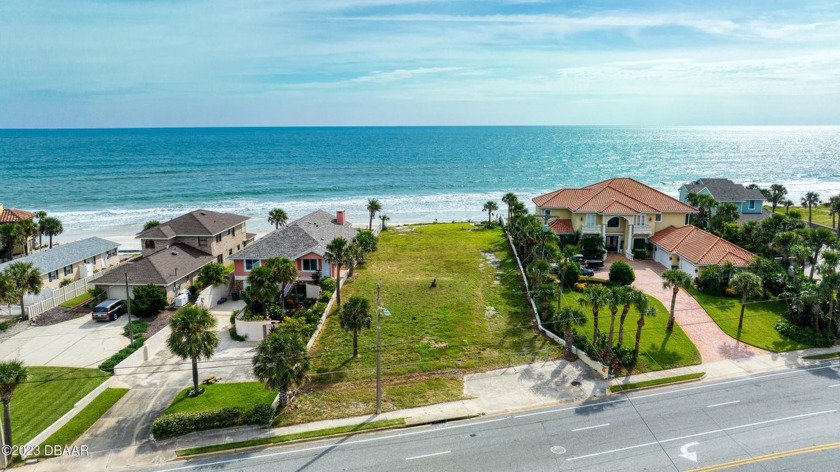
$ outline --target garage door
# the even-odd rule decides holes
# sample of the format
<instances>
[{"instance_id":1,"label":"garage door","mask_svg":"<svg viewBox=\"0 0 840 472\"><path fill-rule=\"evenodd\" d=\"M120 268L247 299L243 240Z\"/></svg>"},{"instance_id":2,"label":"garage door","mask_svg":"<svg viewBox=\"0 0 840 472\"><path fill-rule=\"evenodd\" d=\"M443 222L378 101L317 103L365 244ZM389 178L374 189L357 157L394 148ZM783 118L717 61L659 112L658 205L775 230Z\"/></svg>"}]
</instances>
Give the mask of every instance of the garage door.
<instances>
[{"instance_id":1,"label":"garage door","mask_svg":"<svg viewBox=\"0 0 840 472\"><path fill-rule=\"evenodd\" d=\"M688 273L693 277L697 276L698 275L695 271L695 266L689 261L685 259L681 259L679 265L681 270L682 270Z\"/></svg>"},{"instance_id":2,"label":"garage door","mask_svg":"<svg viewBox=\"0 0 840 472\"><path fill-rule=\"evenodd\" d=\"M667 269L671 269L670 255L665 251L655 246L655 254L654 256L656 261L662 265Z\"/></svg>"},{"instance_id":3,"label":"garage door","mask_svg":"<svg viewBox=\"0 0 840 472\"><path fill-rule=\"evenodd\" d=\"M107 293L107 297L110 299L125 299L125 286L109 286ZM129 286L129 292L133 294L133 288Z\"/></svg>"}]
</instances>

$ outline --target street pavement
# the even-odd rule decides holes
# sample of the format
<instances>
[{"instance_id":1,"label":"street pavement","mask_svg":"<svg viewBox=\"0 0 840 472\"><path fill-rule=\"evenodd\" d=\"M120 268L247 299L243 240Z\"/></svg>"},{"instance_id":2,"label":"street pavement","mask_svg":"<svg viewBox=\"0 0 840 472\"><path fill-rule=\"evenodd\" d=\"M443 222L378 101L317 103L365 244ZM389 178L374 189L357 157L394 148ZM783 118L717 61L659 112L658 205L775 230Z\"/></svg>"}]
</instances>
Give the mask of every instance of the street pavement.
<instances>
[{"instance_id":1,"label":"street pavement","mask_svg":"<svg viewBox=\"0 0 840 472\"><path fill-rule=\"evenodd\" d=\"M840 369L835 361L715 382L684 385L585 401L578 404L394 431L365 434L169 463L145 470L173 472L183 470L311 471L362 470L381 471L420 470L507 471L590 470L594 471L687 470L735 461L747 461L740 470L836 470L840 460L840 433L837 394L840 390ZM828 450L796 450L821 444Z\"/></svg>"}]
</instances>

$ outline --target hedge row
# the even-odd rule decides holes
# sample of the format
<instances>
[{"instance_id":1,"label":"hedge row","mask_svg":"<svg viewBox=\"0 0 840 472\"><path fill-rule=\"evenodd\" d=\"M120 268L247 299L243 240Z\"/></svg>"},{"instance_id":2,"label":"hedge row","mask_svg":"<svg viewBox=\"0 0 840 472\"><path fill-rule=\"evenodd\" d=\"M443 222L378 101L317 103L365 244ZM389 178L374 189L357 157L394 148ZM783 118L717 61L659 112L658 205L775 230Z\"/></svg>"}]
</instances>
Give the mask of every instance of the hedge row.
<instances>
[{"instance_id":1,"label":"hedge row","mask_svg":"<svg viewBox=\"0 0 840 472\"><path fill-rule=\"evenodd\" d=\"M774 326L777 331L784 336L794 341L810 345L816 347L828 347L833 346L836 338L833 332L829 331L823 331L818 333L812 329L807 327L798 326L784 320L778 320Z\"/></svg>"},{"instance_id":2,"label":"hedge row","mask_svg":"<svg viewBox=\"0 0 840 472\"><path fill-rule=\"evenodd\" d=\"M156 440L164 439L197 431L238 426L247 424L266 425L270 423L273 418L274 411L271 405L259 404L247 411L237 407L228 407L188 413L175 413L162 416L156 419L152 424L152 434Z\"/></svg>"},{"instance_id":3,"label":"hedge row","mask_svg":"<svg viewBox=\"0 0 840 472\"><path fill-rule=\"evenodd\" d=\"M109 372L113 372L114 367L140 348L143 344L145 340L143 336L139 336L135 335L134 346L130 345L122 349L100 364L98 368L103 371Z\"/></svg>"}]
</instances>

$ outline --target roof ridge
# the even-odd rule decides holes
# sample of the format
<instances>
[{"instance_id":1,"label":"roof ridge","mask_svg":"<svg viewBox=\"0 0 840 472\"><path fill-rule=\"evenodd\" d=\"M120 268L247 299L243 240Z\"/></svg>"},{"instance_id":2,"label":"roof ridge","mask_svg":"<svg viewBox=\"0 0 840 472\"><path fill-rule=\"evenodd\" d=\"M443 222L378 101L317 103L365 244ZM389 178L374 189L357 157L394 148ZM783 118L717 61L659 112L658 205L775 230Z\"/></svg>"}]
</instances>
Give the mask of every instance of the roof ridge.
<instances>
[{"instance_id":1,"label":"roof ridge","mask_svg":"<svg viewBox=\"0 0 840 472\"><path fill-rule=\"evenodd\" d=\"M626 177L626 179L630 180L640 185L642 185L667 198L672 200L682 205L689 206L683 202L651 186L645 184L637 180L630 177ZM695 207L690 207L693 209Z\"/></svg>"}]
</instances>

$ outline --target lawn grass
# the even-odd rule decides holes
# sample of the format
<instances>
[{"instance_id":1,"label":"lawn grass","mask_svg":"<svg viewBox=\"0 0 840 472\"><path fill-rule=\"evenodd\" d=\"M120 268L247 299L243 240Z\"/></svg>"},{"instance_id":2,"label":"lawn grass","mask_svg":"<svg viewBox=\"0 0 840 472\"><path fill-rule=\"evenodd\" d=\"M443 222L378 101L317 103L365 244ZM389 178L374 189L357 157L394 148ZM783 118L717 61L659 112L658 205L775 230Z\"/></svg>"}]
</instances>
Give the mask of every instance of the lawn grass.
<instances>
[{"instance_id":1,"label":"lawn grass","mask_svg":"<svg viewBox=\"0 0 840 472\"><path fill-rule=\"evenodd\" d=\"M774 327L777 320L783 319L786 308L784 302L777 300L746 304L742 331L739 338L737 330L740 314L740 299L706 294L693 289L689 292L698 302L715 322L726 334L747 344L773 352L781 352L808 348L813 346L791 340L781 335Z\"/></svg>"},{"instance_id":2,"label":"lawn grass","mask_svg":"<svg viewBox=\"0 0 840 472\"><path fill-rule=\"evenodd\" d=\"M176 450L176 456L181 457L224 451L242 448L277 444L294 441L338 435L342 435L378 429L396 427L405 425L405 419L399 417L398 419L382 420L354 425L342 426L319 430L263 438L192 448Z\"/></svg>"},{"instance_id":3,"label":"lawn grass","mask_svg":"<svg viewBox=\"0 0 840 472\"><path fill-rule=\"evenodd\" d=\"M640 354L637 362L631 373L640 373L700 364L701 360L699 352L677 323L670 335L666 330L669 313L660 301L648 295L650 305L656 309L656 316L645 318L645 325L642 332ZM634 347L637 327L638 312L633 306L625 320L624 345L628 347ZM566 288L563 297L564 306L580 306L579 301L582 297L581 293ZM575 328L578 332L587 335L591 340L593 328L591 309L582 307L586 317L586 322L584 326ZM608 309L601 309L599 315L599 331L603 334L608 334L611 314ZM618 334L618 322L621 310L616 318L615 337L616 341Z\"/></svg>"},{"instance_id":4,"label":"lawn grass","mask_svg":"<svg viewBox=\"0 0 840 472\"><path fill-rule=\"evenodd\" d=\"M130 390L126 388L107 388L88 405L66 424L44 441L42 445L48 445L52 446L63 445L70 445L75 441L121 398Z\"/></svg>"},{"instance_id":5,"label":"lawn grass","mask_svg":"<svg viewBox=\"0 0 840 472\"><path fill-rule=\"evenodd\" d=\"M60 304L61 307L70 309L80 305L84 303L92 298L89 293L85 292L78 296L68 300Z\"/></svg>"},{"instance_id":6,"label":"lawn grass","mask_svg":"<svg viewBox=\"0 0 840 472\"><path fill-rule=\"evenodd\" d=\"M803 356L802 359L807 360L820 360L829 359L840 358L840 352L833 352L835 353L831 353L815 355Z\"/></svg>"},{"instance_id":7,"label":"lawn grass","mask_svg":"<svg viewBox=\"0 0 840 472\"><path fill-rule=\"evenodd\" d=\"M280 413L273 422L273 426L285 426L321 420L375 414L375 381L358 381L356 382L343 382L329 385L319 384L312 384L296 396L294 407ZM439 403L459 400L463 398L463 380L461 375L453 374L425 374L419 377L385 378L383 382L382 411L385 412Z\"/></svg>"},{"instance_id":8,"label":"lawn grass","mask_svg":"<svg viewBox=\"0 0 840 472\"><path fill-rule=\"evenodd\" d=\"M704 376L706 372L697 372L699 373L694 373L664 378L625 384L616 385L609 387L610 393L624 392L649 387L662 385L691 380L698 379Z\"/></svg>"},{"instance_id":9,"label":"lawn grass","mask_svg":"<svg viewBox=\"0 0 840 472\"><path fill-rule=\"evenodd\" d=\"M393 228L381 233L377 252L370 254L365 266L360 267L342 290L341 298L345 302L353 295L364 296L375 308L377 281L382 280L381 302L393 315L382 319L382 354L383 374L387 377L457 368L464 370L486 370L508 365L510 353L531 353L512 359L520 363L547 355L554 358L561 356L562 349L531 328L531 319L513 259L501 229L485 229L465 223L419 225ZM338 376L315 376L315 382L373 379L375 364L375 325L359 334L359 358L352 359L352 336L340 328L337 317L333 312L312 351L314 373L346 371ZM490 263L488 256L499 259L497 268ZM429 288L434 279L438 287Z\"/></svg>"},{"instance_id":10,"label":"lawn grass","mask_svg":"<svg viewBox=\"0 0 840 472\"><path fill-rule=\"evenodd\" d=\"M830 210L828 207L822 205L812 206L812 222L829 227L836 227L832 225L832 218L830 214ZM797 205L790 208L795 209L800 212L804 221L808 222L808 208ZM782 214L785 212L784 207L780 206L776 208L776 212ZM771 206L765 206L766 209L771 210Z\"/></svg>"},{"instance_id":11,"label":"lawn grass","mask_svg":"<svg viewBox=\"0 0 840 472\"><path fill-rule=\"evenodd\" d=\"M196 397L188 397L187 394L193 387L182 390L175 398L163 414L186 413L226 407L239 407L246 411L260 404L271 404L278 392L265 390L263 384L258 382L240 382L238 383L219 383L200 386L206 389L204 393Z\"/></svg>"},{"instance_id":12,"label":"lawn grass","mask_svg":"<svg viewBox=\"0 0 840 472\"><path fill-rule=\"evenodd\" d=\"M71 409L80 400L108 378L109 374L93 369L50 367L27 367L30 377L15 390L10 404L13 433L13 443L19 445L25 444Z\"/></svg>"}]
</instances>

